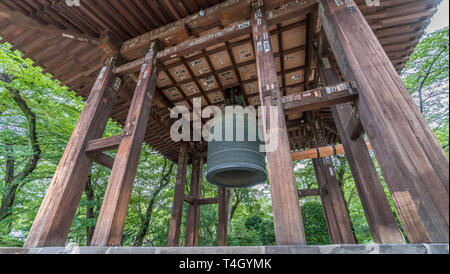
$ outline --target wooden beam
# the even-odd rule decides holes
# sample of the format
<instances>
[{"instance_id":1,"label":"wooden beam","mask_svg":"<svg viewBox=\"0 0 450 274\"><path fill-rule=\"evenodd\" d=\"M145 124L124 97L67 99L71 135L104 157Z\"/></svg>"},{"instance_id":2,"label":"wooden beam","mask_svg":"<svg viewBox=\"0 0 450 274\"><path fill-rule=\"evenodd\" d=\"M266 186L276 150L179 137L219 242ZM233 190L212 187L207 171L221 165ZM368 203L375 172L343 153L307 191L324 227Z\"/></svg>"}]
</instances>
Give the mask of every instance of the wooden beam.
<instances>
[{"instance_id":1,"label":"wooden beam","mask_svg":"<svg viewBox=\"0 0 450 274\"><path fill-rule=\"evenodd\" d=\"M102 152L98 152L100 153L94 153L90 154L90 156L94 162L101 165L106 167L112 170L115 160L116 159Z\"/></svg>"},{"instance_id":2,"label":"wooden beam","mask_svg":"<svg viewBox=\"0 0 450 274\"><path fill-rule=\"evenodd\" d=\"M326 108L335 105L353 101L357 99L358 96L358 92L354 83L343 83L335 85L316 89L285 96L282 98L285 114L299 113Z\"/></svg>"},{"instance_id":3,"label":"wooden beam","mask_svg":"<svg viewBox=\"0 0 450 274\"><path fill-rule=\"evenodd\" d=\"M106 126L115 96L120 86L120 79L112 72L117 58L109 58L106 64L101 70L88 99L88 103L83 110L49 187L25 243L25 247L64 246L71 225L79 202L81 198L92 165L92 161L85 152L84 148L90 140L96 139L101 137Z\"/></svg>"},{"instance_id":4,"label":"wooden beam","mask_svg":"<svg viewBox=\"0 0 450 274\"><path fill-rule=\"evenodd\" d=\"M229 25L233 22L241 21L250 16L250 7L252 0L229 0L193 15L187 17L129 40L125 42L121 49L121 56L127 60L133 60L141 57L145 55L146 47L150 42L157 39L162 41L167 45L176 45L188 38L186 27L191 30L220 24L225 25ZM317 0L292 1L286 4L281 0L268 0L266 3L268 9L282 6L281 8L268 12L268 21L270 25L275 25L290 18L298 16L305 12L310 12L313 6L317 4Z\"/></svg>"},{"instance_id":5,"label":"wooden beam","mask_svg":"<svg viewBox=\"0 0 450 274\"><path fill-rule=\"evenodd\" d=\"M353 233L348 211L343 192L337 180L334 166L330 157L324 157L312 160L319 188L324 189L321 193L321 197L327 222L330 239L332 244L355 244L356 242L355 237ZM317 146L322 146L326 145L323 132L322 122L318 121L317 116L312 123L311 130Z\"/></svg>"},{"instance_id":6,"label":"wooden beam","mask_svg":"<svg viewBox=\"0 0 450 274\"><path fill-rule=\"evenodd\" d=\"M350 137L352 140L356 140L360 138L363 134L364 132L364 128L357 112L352 112L352 115L349 120L347 124L346 130L351 134Z\"/></svg>"},{"instance_id":7,"label":"wooden beam","mask_svg":"<svg viewBox=\"0 0 450 274\"><path fill-rule=\"evenodd\" d=\"M200 205L197 203L195 201L201 198L201 194L203 169L203 158L198 153L194 153L192 162L192 166L191 187L189 196L194 199L194 203L190 204L188 208L186 228L186 235L185 246L198 246L199 232L200 210Z\"/></svg>"},{"instance_id":8,"label":"wooden beam","mask_svg":"<svg viewBox=\"0 0 450 274\"><path fill-rule=\"evenodd\" d=\"M183 143L180 147L177 176L176 177L176 183L175 187L173 204L172 209L172 215L170 223L168 245L170 247L174 247L179 246L179 242L181 227L183 208L185 196L186 173L189 159L187 143Z\"/></svg>"},{"instance_id":9,"label":"wooden beam","mask_svg":"<svg viewBox=\"0 0 450 274\"><path fill-rule=\"evenodd\" d=\"M156 64L157 44L153 42L147 55L146 62L143 66L139 78L139 83L136 88L125 125L122 139L118 149L115 162L111 174L91 244L94 246L116 246L120 245L126 215L138 164L140 154L150 114L153 98L155 94L158 71Z\"/></svg>"},{"instance_id":10,"label":"wooden beam","mask_svg":"<svg viewBox=\"0 0 450 274\"><path fill-rule=\"evenodd\" d=\"M327 146L321 147L314 149L303 150L291 153L292 159L294 161L319 158L323 157L327 157L337 155L343 155L345 154L344 147L343 145L337 145L333 146ZM372 150L372 148L369 142L367 142L366 145L368 150Z\"/></svg>"},{"instance_id":11,"label":"wooden beam","mask_svg":"<svg viewBox=\"0 0 450 274\"><path fill-rule=\"evenodd\" d=\"M88 142L86 150L87 153L91 153L102 152L116 149L118 148L120 144L122 139L122 135L117 135L115 136L114 136L92 140Z\"/></svg>"},{"instance_id":12,"label":"wooden beam","mask_svg":"<svg viewBox=\"0 0 450 274\"><path fill-rule=\"evenodd\" d=\"M368 223L374 242L390 244L403 242L403 238L396 221L385 193L368 148L369 143L365 142L364 138L361 134L355 139L352 138L354 131L349 130L349 124L354 124L355 114L350 104L343 104L331 108L337 129L342 143L346 153L346 155ZM339 75L334 66L326 66L323 62L327 56L322 56L319 60L318 64L321 80L328 84L336 83L340 81Z\"/></svg>"},{"instance_id":13,"label":"wooden beam","mask_svg":"<svg viewBox=\"0 0 450 274\"><path fill-rule=\"evenodd\" d=\"M228 224L227 203L227 189L223 187L219 187L218 209L218 246L227 246L228 244Z\"/></svg>"},{"instance_id":14,"label":"wooden beam","mask_svg":"<svg viewBox=\"0 0 450 274\"><path fill-rule=\"evenodd\" d=\"M259 0L253 7L252 22L253 35L255 50L260 96L263 107L275 107L278 124L276 128L268 123L270 120L270 111L267 111L267 116L262 116L265 133L272 130L277 132L277 140L271 140L270 142L276 142L278 146L276 150L267 147L268 152L266 152L271 190L276 241L278 245L297 245L306 243L303 227L302 216L300 210L298 193L296 188L294 174L290 154L290 150L283 107L281 100L281 95L277 75L267 20L266 13Z\"/></svg>"},{"instance_id":15,"label":"wooden beam","mask_svg":"<svg viewBox=\"0 0 450 274\"><path fill-rule=\"evenodd\" d=\"M199 199L197 201L198 205L202 205L217 204L219 203L219 198L215 197L211 198L207 198Z\"/></svg>"},{"instance_id":16,"label":"wooden beam","mask_svg":"<svg viewBox=\"0 0 450 274\"><path fill-rule=\"evenodd\" d=\"M358 85L359 94L358 107L361 121L371 142L377 159L410 242L449 242L449 160L428 124L412 99L398 74L375 35L354 1L340 6L333 1L321 0L319 12L322 26L341 71L347 81L355 81Z\"/></svg>"},{"instance_id":17,"label":"wooden beam","mask_svg":"<svg viewBox=\"0 0 450 274\"><path fill-rule=\"evenodd\" d=\"M96 45L100 45L100 40L91 36L87 34L82 34L72 31L59 29L53 26L49 25L44 25L25 15L17 11L9 11L2 9L0 12L0 19L6 19L15 24L43 33L50 35L64 38L69 39L80 42L84 42Z\"/></svg>"},{"instance_id":18,"label":"wooden beam","mask_svg":"<svg viewBox=\"0 0 450 274\"><path fill-rule=\"evenodd\" d=\"M308 189L298 190L299 197L302 198L314 196L320 196L322 192L323 191L319 188L315 188L317 189Z\"/></svg>"},{"instance_id":19,"label":"wooden beam","mask_svg":"<svg viewBox=\"0 0 450 274\"><path fill-rule=\"evenodd\" d=\"M196 204L197 199L196 199L193 197L189 195L184 195L184 201L188 203L193 205Z\"/></svg>"}]
</instances>

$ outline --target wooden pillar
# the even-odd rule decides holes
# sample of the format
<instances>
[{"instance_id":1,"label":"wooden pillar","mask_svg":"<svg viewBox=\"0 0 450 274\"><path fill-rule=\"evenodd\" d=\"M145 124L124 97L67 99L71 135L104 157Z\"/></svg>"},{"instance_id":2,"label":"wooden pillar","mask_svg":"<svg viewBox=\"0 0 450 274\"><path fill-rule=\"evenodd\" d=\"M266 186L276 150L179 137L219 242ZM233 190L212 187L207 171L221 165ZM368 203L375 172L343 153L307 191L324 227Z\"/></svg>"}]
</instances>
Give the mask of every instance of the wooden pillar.
<instances>
[{"instance_id":1,"label":"wooden pillar","mask_svg":"<svg viewBox=\"0 0 450 274\"><path fill-rule=\"evenodd\" d=\"M101 70L75 128L42 203L25 243L25 247L64 246L78 205L91 169L92 161L85 152L88 141L102 137L104 131L108 120L114 99L121 83L120 79L113 73L117 57L109 57Z\"/></svg>"},{"instance_id":2,"label":"wooden pillar","mask_svg":"<svg viewBox=\"0 0 450 274\"><path fill-rule=\"evenodd\" d=\"M156 80L158 74L158 70L156 64L157 44L153 41L146 57L140 73L138 85L136 87L126 122L122 139L117 152L116 157L104 198L97 224L93 237L92 246L116 246L120 245L131 193L136 173L139 158L148 122L153 99L155 94Z\"/></svg>"},{"instance_id":3,"label":"wooden pillar","mask_svg":"<svg viewBox=\"0 0 450 274\"><path fill-rule=\"evenodd\" d=\"M191 187L189 196L193 198L193 203L189 204L187 216L186 233L186 237L185 246L198 246L199 232L200 210L199 200L201 197L201 189L203 173L203 159L200 154L194 152L192 163Z\"/></svg>"},{"instance_id":4,"label":"wooden pillar","mask_svg":"<svg viewBox=\"0 0 450 274\"><path fill-rule=\"evenodd\" d=\"M176 184L174 194L171 222L170 223L168 247L175 247L179 246L179 242L183 210L185 190L186 178L186 174L188 162L188 154L187 143L183 143L181 146L179 155L177 176L176 179Z\"/></svg>"},{"instance_id":5,"label":"wooden pillar","mask_svg":"<svg viewBox=\"0 0 450 274\"><path fill-rule=\"evenodd\" d=\"M323 158L313 159L313 163L319 188L322 188L321 197L328 226L331 243L336 244L355 244L356 242L352 229L347 207L343 193L336 176L334 166L330 157L321 157ZM311 130L316 141L316 146L318 147L326 145L323 135L323 128L321 124L318 120L314 120L311 126Z\"/></svg>"},{"instance_id":6,"label":"wooden pillar","mask_svg":"<svg viewBox=\"0 0 450 274\"><path fill-rule=\"evenodd\" d=\"M427 123L415 104L394 67L354 1L337 1L321 0L319 10L322 26L341 70L346 80L357 82L359 90L358 110L360 118L368 136L396 206L410 242L449 242L449 160Z\"/></svg>"},{"instance_id":7,"label":"wooden pillar","mask_svg":"<svg viewBox=\"0 0 450 274\"><path fill-rule=\"evenodd\" d=\"M227 246L228 244L228 224L227 203L227 189L223 187L220 187L219 190L218 216L218 245L221 246Z\"/></svg>"},{"instance_id":8,"label":"wooden pillar","mask_svg":"<svg viewBox=\"0 0 450 274\"><path fill-rule=\"evenodd\" d=\"M404 241L387 198L363 136L363 134L353 141L349 127L354 122L353 108L349 102L331 107L332 112L339 134L354 180L366 217L374 242L390 244L395 243L402 243ZM334 66L331 66L327 56L319 56L318 65L321 79L325 85L339 84L340 80L339 76ZM323 58L328 59L327 66L323 63Z\"/></svg>"},{"instance_id":9,"label":"wooden pillar","mask_svg":"<svg viewBox=\"0 0 450 274\"><path fill-rule=\"evenodd\" d=\"M261 102L263 107L267 107L275 106L278 124L276 125L269 125L270 117L270 111L266 108L266 114L263 118L264 130L265 134L271 130L278 132L278 139L270 142L278 141L278 148L274 151L266 153L268 165L268 169L271 191L275 232L275 236L277 245L289 245L306 244L301 213L299 203L299 199L295 181L286 126L285 118L278 79L273 55L270 32L267 23L266 14L263 6L263 1L256 1L253 3L252 24L260 94Z\"/></svg>"}]
</instances>

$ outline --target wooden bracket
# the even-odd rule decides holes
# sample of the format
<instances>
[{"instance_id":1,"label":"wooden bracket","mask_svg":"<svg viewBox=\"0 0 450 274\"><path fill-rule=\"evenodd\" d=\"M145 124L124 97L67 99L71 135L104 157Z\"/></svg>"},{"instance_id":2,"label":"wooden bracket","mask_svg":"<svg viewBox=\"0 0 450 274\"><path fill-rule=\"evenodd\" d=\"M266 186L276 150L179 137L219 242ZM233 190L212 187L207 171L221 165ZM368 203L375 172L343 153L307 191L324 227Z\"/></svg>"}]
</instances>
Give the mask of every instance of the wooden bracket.
<instances>
[{"instance_id":1,"label":"wooden bracket","mask_svg":"<svg viewBox=\"0 0 450 274\"><path fill-rule=\"evenodd\" d=\"M359 114L357 111L357 109L354 109L353 116L350 120L347 126L348 127L347 130L351 133L350 138L353 140L357 140L364 132L365 131L359 116Z\"/></svg>"},{"instance_id":2,"label":"wooden bracket","mask_svg":"<svg viewBox=\"0 0 450 274\"><path fill-rule=\"evenodd\" d=\"M215 197L211 198L202 198L198 199L193 197L189 195L184 195L184 201L192 205L203 205L214 204L218 204L219 202L219 198Z\"/></svg>"},{"instance_id":3,"label":"wooden bracket","mask_svg":"<svg viewBox=\"0 0 450 274\"><path fill-rule=\"evenodd\" d=\"M121 135L117 135L111 137L103 138L92 140L88 142L87 147L85 151L88 153L94 153L107 151L117 149L119 146L123 136Z\"/></svg>"},{"instance_id":4,"label":"wooden bracket","mask_svg":"<svg viewBox=\"0 0 450 274\"><path fill-rule=\"evenodd\" d=\"M314 196L320 196L322 194L322 190L321 188L318 188L314 189L306 189L298 190L299 197L302 198Z\"/></svg>"},{"instance_id":5,"label":"wooden bracket","mask_svg":"<svg viewBox=\"0 0 450 274\"><path fill-rule=\"evenodd\" d=\"M96 163L106 167L112 170L115 160L116 159L102 152L97 152L99 153L93 153L89 154L89 157Z\"/></svg>"},{"instance_id":6,"label":"wooden bracket","mask_svg":"<svg viewBox=\"0 0 450 274\"><path fill-rule=\"evenodd\" d=\"M101 35L100 39L99 46L104 52L106 56L109 56L118 55L120 51L120 47L122 46L123 42L123 41L110 31L104 31Z\"/></svg>"}]
</instances>

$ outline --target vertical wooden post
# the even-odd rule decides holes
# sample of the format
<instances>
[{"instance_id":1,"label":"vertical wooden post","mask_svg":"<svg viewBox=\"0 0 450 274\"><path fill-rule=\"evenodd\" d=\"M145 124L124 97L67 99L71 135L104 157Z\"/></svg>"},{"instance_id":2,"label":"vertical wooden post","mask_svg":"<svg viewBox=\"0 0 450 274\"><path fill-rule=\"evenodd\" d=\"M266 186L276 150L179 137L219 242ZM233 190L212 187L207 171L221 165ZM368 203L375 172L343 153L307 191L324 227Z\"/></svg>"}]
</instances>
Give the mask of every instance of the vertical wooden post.
<instances>
[{"instance_id":1,"label":"vertical wooden post","mask_svg":"<svg viewBox=\"0 0 450 274\"><path fill-rule=\"evenodd\" d=\"M266 153L271 191L276 242L279 245L287 245L306 244L301 213L299 203L299 199L295 180L290 152L283 106L281 102L281 96L274 59L269 29L267 23L266 14L263 5L263 1L255 1L253 4L252 23L260 96L263 107L266 107L266 114L263 118L264 130L266 134L271 130L277 131L279 139L270 141L273 142L278 141L278 147L275 151ZM276 126L269 124L271 114L267 107L276 107L276 119L278 122Z\"/></svg>"},{"instance_id":2,"label":"vertical wooden post","mask_svg":"<svg viewBox=\"0 0 450 274\"><path fill-rule=\"evenodd\" d=\"M348 127L352 121L353 117L353 110L350 103L346 103L330 107L339 133L340 139L344 147L346 157L348 161L355 183L367 220L374 242L381 243L401 243L404 241L392 211L370 154L363 136L362 135L353 141ZM336 69L327 62L327 67L323 62L323 58L329 59L327 56L319 56L318 65L321 79L326 86L340 83L340 79Z\"/></svg>"},{"instance_id":3,"label":"vertical wooden post","mask_svg":"<svg viewBox=\"0 0 450 274\"><path fill-rule=\"evenodd\" d=\"M380 43L354 1L337 1L321 0L319 10L322 26L341 70L346 80L357 82L359 90L358 110L361 121L369 138L402 221L410 242L449 242L449 160L423 116L418 109Z\"/></svg>"},{"instance_id":4,"label":"vertical wooden post","mask_svg":"<svg viewBox=\"0 0 450 274\"><path fill-rule=\"evenodd\" d=\"M181 146L179 155L178 166L174 196L171 221L170 224L168 246L173 247L179 246L179 241L183 209L184 201L186 178L186 174L188 162L188 154L187 143L183 143Z\"/></svg>"},{"instance_id":5,"label":"vertical wooden post","mask_svg":"<svg viewBox=\"0 0 450 274\"><path fill-rule=\"evenodd\" d=\"M201 192L203 169L203 159L199 153L194 152L192 163L191 187L189 196L192 197L194 201L193 204L189 204L187 216L186 233L186 237L185 246L198 246L199 232L200 210L200 206L198 201L201 197Z\"/></svg>"},{"instance_id":6,"label":"vertical wooden post","mask_svg":"<svg viewBox=\"0 0 450 274\"><path fill-rule=\"evenodd\" d=\"M223 187L220 187L219 190L218 216L218 245L221 246L227 246L228 244L228 224L227 203L227 189Z\"/></svg>"},{"instance_id":7,"label":"vertical wooden post","mask_svg":"<svg viewBox=\"0 0 450 274\"><path fill-rule=\"evenodd\" d=\"M339 185L335 174L335 170L332 161L330 157L323 157L318 159L313 159L313 163L319 187L323 190L321 196L327 221L330 239L333 244L356 244L347 208L341 187ZM314 120L311 126L313 135L316 141L317 148L327 145L324 140L323 133L323 129L319 120Z\"/></svg>"},{"instance_id":8,"label":"vertical wooden post","mask_svg":"<svg viewBox=\"0 0 450 274\"><path fill-rule=\"evenodd\" d=\"M125 126L122 140L118 150L101 209L92 241L92 246L115 246L120 245L123 229L136 172L139 158L149 118L153 98L155 94L156 80L158 73L156 62L157 46L156 42L152 42L150 49L146 57L140 73L138 85L136 87Z\"/></svg>"},{"instance_id":9,"label":"vertical wooden post","mask_svg":"<svg viewBox=\"0 0 450 274\"><path fill-rule=\"evenodd\" d=\"M113 71L116 63L116 57L108 57L104 67L101 70L70 139L47 192L36 217L24 246L26 247L64 246L72 222L92 166L92 161L85 152L87 142L94 139L101 138L106 126L115 96L120 87L121 82L120 78L116 77Z\"/></svg>"}]
</instances>

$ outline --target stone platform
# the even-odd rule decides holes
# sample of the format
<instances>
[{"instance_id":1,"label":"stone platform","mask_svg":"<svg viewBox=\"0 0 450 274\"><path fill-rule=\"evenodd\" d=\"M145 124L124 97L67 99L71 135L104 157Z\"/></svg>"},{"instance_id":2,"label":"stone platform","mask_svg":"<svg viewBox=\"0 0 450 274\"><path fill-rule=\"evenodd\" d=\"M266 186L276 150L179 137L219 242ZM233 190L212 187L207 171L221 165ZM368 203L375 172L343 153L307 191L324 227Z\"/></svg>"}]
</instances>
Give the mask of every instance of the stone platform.
<instances>
[{"instance_id":1,"label":"stone platform","mask_svg":"<svg viewBox=\"0 0 450 274\"><path fill-rule=\"evenodd\" d=\"M449 254L449 243L443 244L397 244L393 245L381 244L353 245L337 245L315 246L300 245L298 246L269 246L247 247L180 247L176 248L172 247L79 247L75 246L59 247L35 248L28 249L24 248L0 248L0 254L215 254L219 255L224 254L294 254Z\"/></svg>"}]
</instances>

